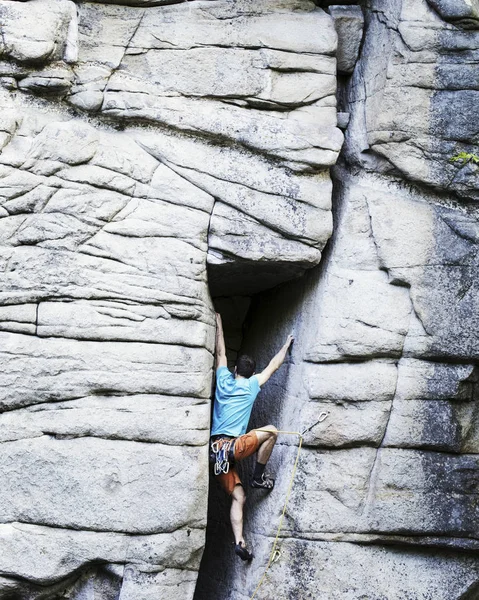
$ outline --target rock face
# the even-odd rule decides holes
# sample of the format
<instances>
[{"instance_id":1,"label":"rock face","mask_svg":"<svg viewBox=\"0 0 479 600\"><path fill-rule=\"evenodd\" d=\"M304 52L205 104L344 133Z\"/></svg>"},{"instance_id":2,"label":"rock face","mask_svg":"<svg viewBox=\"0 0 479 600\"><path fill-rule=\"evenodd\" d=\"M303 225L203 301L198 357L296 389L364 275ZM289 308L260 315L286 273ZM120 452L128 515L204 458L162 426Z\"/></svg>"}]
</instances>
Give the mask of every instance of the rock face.
<instances>
[{"instance_id":1,"label":"rock face","mask_svg":"<svg viewBox=\"0 0 479 600\"><path fill-rule=\"evenodd\" d=\"M226 501L211 480L206 552L209 421L213 378L214 308L224 314L231 360L241 349L257 356L261 369L293 328L297 339L286 366L266 385L254 410L252 426L272 422L283 430L304 432L304 445L275 560L255 597L339 600L477 600L479 596L479 542L478 277L478 106L479 7L476 0L406 0L351 2L295 0L123 0L73 3L69 0L0 0L0 360L0 598L95 600L246 600L252 596L268 562L296 454L297 436L282 436L271 463L279 482L270 496L256 491L248 498L245 529L257 557L247 568L233 556Z\"/></svg>"},{"instance_id":2,"label":"rock face","mask_svg":"<svg viewBox=\"0 0 479 600\"><path fill-rule=\"evenodd\" d=\"M475 2L371 1L363 3L365 30L358 61L350 78L341 75L338 110L350 116L343 153L333 171L334 234L321 264L300 280L255 297L243 337L243 350L258 357L261 369L292 329L297 338L287 365L265 387L252 415L253 427L271 422L283 430L305 432L303 448L275 559L254 598L318 598L330 600L478 599L479 595L479 523L478 504L479 445L477 347L477 269L479 216L476 205L479 168L472 157L479 156L477 129L477 68L479 40L474 19ZM249 492L246 534L257 555L250 568L237 563L231 549L226 512L214 495L210 510L209 539L197 589L197 598L250 599L266 570L296 455L296 438L284 434L274 452L271 468L278 478L276 487L268 497L256 491ZM337 19L353 7L330 7ZM323 412L329 414L326 420L312 427ZM219 565L231 556L226 573ZM450 161L462 152L467 158Z\"/></svg>"},{"instance_id":3,"label":"rock face","mask_svg":"<svg viewBox=\"0 0 479 600\"><path fill-rule=\"evenodd\" d=\"M102 600L192 599L204 543L208 485L207 447L214 344L214 313L211 295L249 295L298 276L320 262L322 250L332 231L330 167L336 162L344 137L336 125L336 33L330 16L310 2L301 0L163 2L72 2L68 0L0 0L0 242L1 246L0 333L0 474L0 598ZM248 308L249 300L239 299L237 305Z\"/></svg>"}]
</instances>

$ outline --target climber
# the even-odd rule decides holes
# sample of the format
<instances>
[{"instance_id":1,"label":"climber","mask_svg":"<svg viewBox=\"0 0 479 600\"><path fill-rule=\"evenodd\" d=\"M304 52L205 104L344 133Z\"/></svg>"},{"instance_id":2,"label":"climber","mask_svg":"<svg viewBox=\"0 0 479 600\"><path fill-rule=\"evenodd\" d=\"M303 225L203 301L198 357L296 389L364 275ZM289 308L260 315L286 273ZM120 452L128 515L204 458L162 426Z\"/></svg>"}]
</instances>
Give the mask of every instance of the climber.
<instances>
[{"instance_id":1,"label":"climber","mask_svg":"<svg viewBox=\"0 0 479 600\"><path fill-rule=\"evenodd\" d=\"M238 357L233 375L227 368L226 348L221 317L217 312L216 353L216 389L210 445L212 458L215 462L215 473L221 486L232 498L230 518L235 540L235 553L243 560L252 561L253 555L246 547L243 535L243 509L246 497L241 480L234 465L236 461L242 460L257 452L257 460L250 487L272 490L274 486L274 479L265 475L265 466L271 454L277 438L277 429L270 425L246 432L253 404L261 388L281 366L294 339L290 334L284 345L261 373L255 374L255 360L245 354Z\"/></svg>"}]
</instances>

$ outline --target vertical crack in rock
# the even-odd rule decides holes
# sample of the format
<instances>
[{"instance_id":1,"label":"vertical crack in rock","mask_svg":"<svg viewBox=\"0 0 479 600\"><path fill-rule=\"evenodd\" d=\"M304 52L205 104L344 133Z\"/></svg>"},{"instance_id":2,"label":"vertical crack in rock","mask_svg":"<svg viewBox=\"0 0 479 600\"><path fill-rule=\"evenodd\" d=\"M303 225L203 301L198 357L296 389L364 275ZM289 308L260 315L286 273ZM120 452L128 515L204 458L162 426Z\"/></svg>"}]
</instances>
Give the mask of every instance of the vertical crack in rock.
<instances>
[{"instance_id":1,"label":"vertical crack in rock","mask_svg":"<svg viewBox=\"0 0 479 600\"><path fill-rule=\"evenodd\" d=\"M35 309L35 335L38 335L38 314L40 303L37 303Z\"/></svg>"},{"instance_id":2,"label":"vertical crack in rock","mask_svg":"<svg viewBox=\"0 0 479 600\"><path fill-rule=\"evenodd\" d=\"M121 70L122 63L129 50L132 41L140 28L147 10L145 8L140 15L138 22L133 31L130 37L127 41L124 47L123 54L119 60L117 66L112 69L105 83L103 91L103 98L108 90L108 87L112 77L120 68Z\"/></svg>"},{"instance_id":3,"label":"vertical crack in rock","mask_svg":"<svg viewBox=\"0 0 479 600\"><path fill-rule=\"evenodd\" d=\"M374 460L370 471L367 478L367 492L365 496L362 513L367 513L374 501L374 496L376 489L376 482L378 475L378 465L380 462L380 455L387 435L389 424L391 420L391 416L394 409L394 401L396 396L399 376L399 369L400 359L396 365L397 370L395 386L388 412L388 416L384 428L383 434L375 453Z\"/></svg>"}]
</instances>

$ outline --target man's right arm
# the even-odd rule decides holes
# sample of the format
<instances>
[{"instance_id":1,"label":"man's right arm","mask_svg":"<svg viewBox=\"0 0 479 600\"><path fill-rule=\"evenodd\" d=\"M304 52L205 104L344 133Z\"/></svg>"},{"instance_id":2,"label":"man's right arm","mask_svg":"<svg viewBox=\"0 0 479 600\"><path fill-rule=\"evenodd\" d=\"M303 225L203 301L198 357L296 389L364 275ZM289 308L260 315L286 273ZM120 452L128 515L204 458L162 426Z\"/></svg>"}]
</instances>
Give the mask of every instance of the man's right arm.
<instances>
[{"instance_id":1,"label":"man's right arm","mask_svg":"<svg viewBox=\"0 0 479 600\"><path fill-rule=\"evenodd\" d=\"M216 359L216 370L220 367L226 367L227 365L226 348L225 344L223 328L221 316L219 313L216 313L216 349L215 353Z\"/></svg>"},{"instance_id":2,"label":"man's right arm","mask_svg":"<svg viewBox=\"0 0 479 600\"><path fill-rule=\"evenodd\" d=\"M294 340L293 335L289 335L285 343L281 349L273 358L265 369L260 373L256 375L260 385L261 386L268 381L271 376L278 370L283 363L285 359L287 352Z\"/></svg>"}]
</instances>

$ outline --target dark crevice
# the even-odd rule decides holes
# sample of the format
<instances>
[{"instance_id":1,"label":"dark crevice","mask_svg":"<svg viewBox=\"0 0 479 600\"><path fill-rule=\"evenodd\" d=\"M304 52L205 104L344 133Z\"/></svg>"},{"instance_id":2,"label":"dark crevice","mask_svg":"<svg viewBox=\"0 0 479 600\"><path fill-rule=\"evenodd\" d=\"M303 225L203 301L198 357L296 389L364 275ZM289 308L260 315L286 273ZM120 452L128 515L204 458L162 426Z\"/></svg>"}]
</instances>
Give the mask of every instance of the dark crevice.
<instances>
[{"instance_id":1,"label":"dark crevice","mask_svg":"<svg viewBox=\"0 0 479 600\"><path fill-rule=\"evenodd\" d=\"M234 276L246 274L246 278L255 277L261 279L261 263L251 264L230 256L230 264L223 265L224 276L220 269L209 264L208 276L216 310L223 313L229 365L232 366L239 351L245 351L257 358L257 372L265 367L268 359L280 348L286 336L289 318L284 315L276 320L273 316L264 317L269 312L277 313L280 302L275 296L291 295L294 299L290 312L292 317L298 309L312 278L317 281L321 277L330 259L333 242L331 237L322 251L321 263L311 271L304 269L287 283L278 282L276 286L267 284L257 293L244 296L232 295L228 292L233 286L228 281L228 269ZM210 484L205 552L201 563L195 596L195 600L206 600L229 597L235 581L236 562L234 558L227 560L233 540L229 520L229 500L210 474ZM271 395L265 397L263 391L263 397L256 402L249 427L260 427L272 422L279 426L285 399L276 397L272 405ZM252 533L248 529L254 520L257 499L253 496L248 502L246 508L245 536L251 540ZM243 481L248 481L252 462L251 458L238 466ZM280 372L278 383L288 377L289 367L296 361L290 356ZM333 198L339 197L336 189L340 184L340 180L333 177ZM337 220L340 207L333 201L333 221ZM268 390L275 390L276 380L268 383ZM287 450L290 446L279 441L277 453L282 446ZM222 573L221 582L215 577L219 569ZM214 284L215 279L221 279L221 285ZM238 303L242 306L243 312L238 311ZM280 467L280 477L283 469L290 466ZM279 314L286 312L279 307Z\"/></svg>"},{"instance_id":2,"label":"dark crevice","mask_svg":"<svg viewBox=\"0 0 479 600\"><path fill-rule=\"evenodd\" d=\"M214 309L222 314L227 349L228 365L232 370L238 353L245 351L257 360L257 372L261 371L284 342L285 333L275 331L270 322L265 322L258 328L258 314L263 313L265 304L273 309L275 293L281 294L286 290L300 290L304 287L308 272L289 281L257 293L245 295L227 293L232 287L225 278L220 286L212 286L212 280L216 275L211 264L208 271ZM213 475L210 474L208 513L206 536L206 546L199 572L195 596L195 600L209 600L213 597L222 598L228 597L234 580L235 561L227 559L233 539L229 519L229 499L219 487ZM271 401L260 396L256 402L249 428L261 426L277 420L282 402L278 403L275 409L265 410L264 406ZM234 277L237 272L247 278L262 279L261 263L248 263L232 256L230 265L224 265L226 278L229 268ZM238 466L241 478L246 487L249 480L252 458ZM251 337L261 336L263 331L269 339L265 342L266 350L255 351L256 342L252 342ZM253 519L256 502L254 497L247 502L246 511ZM290 357L282 368L282 376L287 375ZM214 574L220 568L222 573L222 582L218 582ZM246 521L245 536L251 540L251 533L247 531L248 525ZM269 381L269 389L273 389L274 383ZM329 249L327 244L324 252L328 255ZM280 262L271 266L281 268ZM283 445L281 441L278 445L278 452ZM264 411L270 414L263 416ZM261 407L257 412L256 406Z\"/></svg>"}]
</instances>

